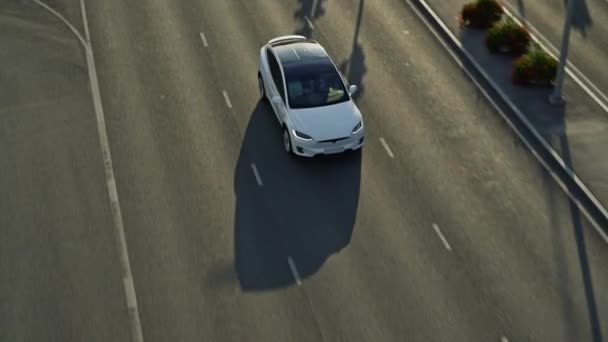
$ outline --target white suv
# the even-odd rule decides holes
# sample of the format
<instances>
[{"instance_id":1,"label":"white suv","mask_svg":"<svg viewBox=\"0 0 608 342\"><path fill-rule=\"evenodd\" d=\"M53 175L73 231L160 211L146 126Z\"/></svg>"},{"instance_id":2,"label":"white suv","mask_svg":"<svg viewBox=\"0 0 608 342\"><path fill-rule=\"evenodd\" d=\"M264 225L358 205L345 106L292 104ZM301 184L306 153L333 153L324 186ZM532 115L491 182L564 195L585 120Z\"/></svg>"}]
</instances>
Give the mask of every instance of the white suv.
<instances>
[{"instance_id":1,"label":"white suv","mask_svg":"<svg viewBox=\"0 0 608 342\"><path fill-rule=\"evenodd\" d=\"M361 114L351 97L358 88L354 85L348 85L325 50L318 42L296 35L275 37L260 49L258 80L261 98L269 101L279 122L283 128L283 142L285 150L290 154L309 157L322 154L333 154L361 148L364 143L364 126Z\"/></svg>"}]
</instances>

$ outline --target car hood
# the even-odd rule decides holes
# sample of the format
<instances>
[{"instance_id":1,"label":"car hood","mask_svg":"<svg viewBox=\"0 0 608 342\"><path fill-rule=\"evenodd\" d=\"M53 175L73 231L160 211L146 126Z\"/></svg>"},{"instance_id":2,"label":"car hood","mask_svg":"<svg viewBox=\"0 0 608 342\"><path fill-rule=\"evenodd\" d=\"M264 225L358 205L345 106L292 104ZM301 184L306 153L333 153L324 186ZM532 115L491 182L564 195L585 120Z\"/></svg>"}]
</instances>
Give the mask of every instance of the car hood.
<instances>
[{"instance_id":1,"label":"car hood","mask_svg":"<svg viewBox=\"0 0 608 342\"><path fill-rule=\"evenodd\" d=\"M351 135L353 129L362 118L360 111L352 101L347 101L337 104L319 107L300 109L291 109L291 116L292 120L295 125L295 129L311 136L314 140L319 141L347 137Z\"/></svg>"}]
</instances>

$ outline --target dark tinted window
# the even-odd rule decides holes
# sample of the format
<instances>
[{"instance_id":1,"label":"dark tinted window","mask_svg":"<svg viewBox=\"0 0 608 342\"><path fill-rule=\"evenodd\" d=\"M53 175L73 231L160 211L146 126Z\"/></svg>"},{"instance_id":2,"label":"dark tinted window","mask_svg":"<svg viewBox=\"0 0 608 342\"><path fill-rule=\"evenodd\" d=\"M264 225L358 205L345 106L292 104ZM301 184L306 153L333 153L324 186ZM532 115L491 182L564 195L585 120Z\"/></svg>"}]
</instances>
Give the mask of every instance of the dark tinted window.
<instances>
[{"instance_id":1,"label":"dark tinted window","mask_svg":"<svg viewBox=\"0 0 608 342\"><path fill-rule=\"evenodd\" d=\"M269 65L270 71L272 75L273 80L283 101L285 102L285 95L283 82L279 64L278 62L270 50L267 50L267 58Z\"/></svg>"},{"instance_id":2,"label":"dark tinted window","mask_svg":"<svg viewBox=\"0 0 608 342\"><path fill-rule=\"evenodd\" d=\"M311 63L295 64L285 69L287 88L287 92L289 100L289 104L291 108L308 108L329 105L349 100L349 96L337 71L331 63Z\"/></svg>"}]
</instances>

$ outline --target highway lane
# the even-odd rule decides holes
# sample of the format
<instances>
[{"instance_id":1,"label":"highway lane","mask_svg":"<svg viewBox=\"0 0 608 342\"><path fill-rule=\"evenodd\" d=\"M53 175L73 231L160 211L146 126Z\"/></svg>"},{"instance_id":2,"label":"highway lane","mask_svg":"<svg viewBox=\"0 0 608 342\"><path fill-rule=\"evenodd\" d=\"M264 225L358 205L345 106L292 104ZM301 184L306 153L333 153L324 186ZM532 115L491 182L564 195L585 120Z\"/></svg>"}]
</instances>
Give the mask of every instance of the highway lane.
<instances>
[{"instance_id":1,"label":"highway lane","mask_svg":"<svg viewBox=\"0 0 608 342\"><path fill-rule=\"evenodd\" d=\"M431 61L428 56L441 56L442 51L433 43L428 51L419 52L431 36L422 28L406 24L417 20L406 11L391 13L391 9L400 8L397 2L379 4L363 14L363 21L368 23L361 36L369 48L363 49L351 42L358 15L352 1L332 8L335 16L327 16L327 25L320 19L322 34L315 36L328 45L339 61L352 58L350 79L364 79L364 94L360 103L368 119L368 131L380 131L407 160L399 169L390 164L373 179L392 179L387 186L393 195L375 195L376 187L365 187L367 177L362 177L361 196L374 198L376 216L384 217L386 227L403 227L404 217L415 217L427 212L413 227L429 227L425 239L436 239L430 229L431 221L444 222L451 231L463 230L461 239L465 249L461 258L474 265L459 272L448 266L440 274L450 274L455 279L474 279L448 286L454 290L430 291L427 307L430 312L438 305L437 293L445 291L448 301L455 301L452 310L439 310L445 316L452 311L465 322L452 325L459 328L464 339L482 340L505 330L517 337L539 340L582 338L589 336L589 320L585 320L586 305L574 240L573 224L564 196L549 182L533 160L526 155L495 114L447 59ZM364 316L366 325L354 327L347 318L338 329L334 323L327 330L347 334L349 340L365 339L360 331L366 327L373 331L392 331L398 336L417 331L423 336L430 333L421 328L425 323L437 321L431 313L427 321L417 305L411 327L401 319L407 300L400 306L399 297L406 293L421 293L425 291L409 291L402 283L412 282L409 272L399 276L387 271L381 281L372 280L375 269L362 268L360 258L347 264L356 266L363 275L356 279L370 279L372 290L352 290L358 296L346 296L337 309L318 310L319 314L335 322L349 302L359 302L363 293L395 293L390 298L390 305L383 306L381 312L398 311L396 315L384 314L375 322L360 308L376 306L379 296L368 296L368 301L354 306L353 310ZM230 44L219 43L216 60L226 61L222 70L234 70L234 66L243 63L241 55L230 53L231 47L251 45L251 55L256 50L252 29L239 32L237 28L248 20L269 25L267 31L256 27L256 32L280 32L295 26L291 32L306 32L304 19L295 25L290 23L290 13L302 12L296 7L282 11L265 3L245 2L242 17L232 12L221 17L220 4L207 19L211 32L217 32L219 42L229 36ZM374 158L384 153L379 144L373 145L378 136L371 135L364 157L362 174L373 174L365 165L381 165L385 161ZM395 242L369 241L369 235L362 235L360 244L372 250L384 250ZM344 267L337 266L333 283L356 287L361 281L343 281ZM340 291L327 292L318 305L329 306L344 289L338 285ZM394 254L402 260L421 258L417 252L412 258L397 245ZM605 247L593 240L595 248L588 252L595 257L605 255ZM403 234L397 229L387 231L385 236L409 246L398 238ZM285 222L298 221L293 209L285 215ZM377 224L364 228L354 228L354 232L377 230ZM602 265L597 263L592 267L596 281ZM357 218L365 217L366 207L358 206ZM242 84L239 71L235 70L235 88ZM391 327L382 329L391 316L397 318ZM277 190L290 189L288 178ZM430 263L442 263L430 251ZM366 75L363 70L373 70L377 77ZM402 215L390 214L389 208L395 208ZM371 97L368 89L382 89ZM353 240L347 249L355 254ZM379 263L390 258L371 258ZM429 284L424 282L420 289L430 289ZM412 213L404 213L405 207L413 208ZM572 285L562 285L565 277ZM441 151L444 158L433 157ZM511 269L510 275L499 273ZM327 13L332 7L325 3ZM315 194L307 202L314 202ZM464 325L471 331L462 331ZM271 174L287 174L278 171Z\"/></svg>"},{"instance_id":2,"label":"highway lane","mask_svg":"<svg viewBox=\"0 0 608 342\"><path fill-rule=\"evenodd\" d=\"M196 21L187 22L188 16L198 12L162 1L136 2L109 1L90 5L91 27L100 77L101 90L109 124L109 136L114 158L118 189L123 209L126 231L145 339L149 341L234 340L264 340L268 335L280 340L317 339L313 318L300 308L301 295L295 288L258 295L240 295L234 269L233 235L235 204L234 172L239 154L241 137L233 114L225 103L213 71L215 67L205 56ZM266 223L263 217L254 216L247 221L261 227ZM251 208L251 215L257 215L256 208Z\"/></svg>"},{"instance_id":3,"label":"highway lane","mask_svg":"<svg viewBox=\"0 0 608 342\"><path fill-rule=\"evenodd\" d=\"M0 341L130 341L126 310L108 200L105 184L85 63L79 43L57 20L32 3L22 4L13 2L1 5L0 14L0 63L3 67L0 71L0 185L3 194L0 198Z\"/></svg>"},{"instance_id":4,"label":"highway lane","mask_svg":"<svg viewBox=\"0 0 608 342\"><path fill-rule=\"evenodd\" d=\"M590 340L590 316L601 323L600 311L588 310L588 297L600 308L607 303L600 290L607 282L601 267L607 248L583 219L571 214L565 195L545 175L409 8L399 1L366 2L361 6L354 1L315 2L324 9L308 15L317 29L312 33L302 15L314 9L311 2L271 3L267 1L185 1L169 4L154 0L136 3L109 1L90 5L92 31L126 229L146 341L210 339L216 341L265 340L407 340L443 341L499 340L503 334L513 340L555 341ZM347 75L363 88L358 100L367 120L369 142L362 153L310 161L291 161L281 153L279 132L267 107L258 103L255 74L259 45L280 33L311 33L328 47ZM592 275L595 294L585 291L576 239L585 233L584 276ZM286 258L291 257L303 282L298 288ZM436 223L453 249L447 251L432 227ZM255 163L264 186L258 186L250 164ZM395 156L391 159L378 139L384 138ZM201 41L199 32L205 33L207 48ZM231 99L227 106L222 91Z\"/></svg>"}]
</instances>

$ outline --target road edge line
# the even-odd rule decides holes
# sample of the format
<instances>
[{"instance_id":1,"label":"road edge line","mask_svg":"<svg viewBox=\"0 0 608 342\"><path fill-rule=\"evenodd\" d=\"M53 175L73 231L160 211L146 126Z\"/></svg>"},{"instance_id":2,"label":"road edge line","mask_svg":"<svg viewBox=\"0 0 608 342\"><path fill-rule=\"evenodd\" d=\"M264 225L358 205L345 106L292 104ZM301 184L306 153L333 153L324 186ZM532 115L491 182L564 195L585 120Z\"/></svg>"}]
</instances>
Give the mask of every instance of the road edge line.
<instances>
[{"instance_id":1,"label":"road edge line","mask_svg":"<svg viewBox=\"0 0 608 342\"><path fill-rule=\"evenodd\" d=\"M76 29L74 25L69 22L65 17L48 5L42 1L40 0L33 0L36 4L50 12L52 14L65 24L73 33L78 39L84 48L86 49L89 47L87 42L82 36L80 32Z\"/></svg>"},{"instance_id":2,"label":"road edge line","mask_svg":"<svg viewBox=\"0 0 608 342\"><path fill-rule=\"evenodd\" d=\"M63 22L73 33L81 43L85 51L86 60L96 119L98 134L102 156L107 189L114 223L114 227L122 270L122 276L123 288L129 316L133 341L138 342L144 342L134 283L130 264L124 229L124 224L120 207L117 191L105 121L94 58L93 50L90 41L90 36L84 0L80 0L81 13L85 31L86 39L82 37L81 33L62 15L51 7L40 0L33 0L35 3L48 11Z\"/></svg>"},{"instance_id":3,"label":"road edge line","mask_svg":"<svg viewBox=\"0 0 608 342\"><path fill-rule=\"evenodd\" d=\"M106 178L106 184L114 223L114 227L117 246L122 269L123 284L123 288L129 316L132 338L134 342L144 342L143 334L137 302L137 298L131 269L124 227L124 223L117 191L116 183L108 137L106 124L101 97L95 63L93 49L90 40L86 10L84 0L80 0L81 10L87 40L86 51L86 57L89 77L96 119L98 134L103 161L103 165Z\"/></svg>"}]
</instances>

